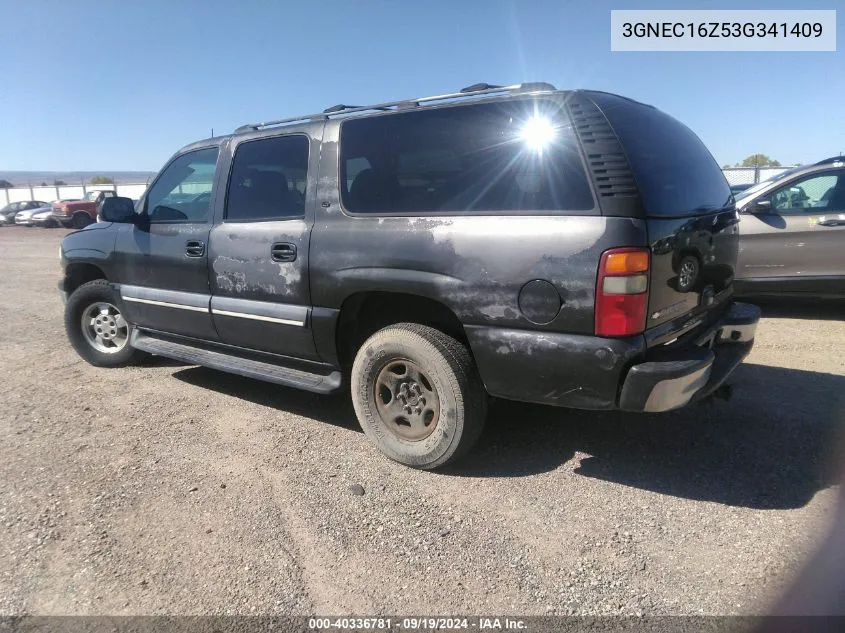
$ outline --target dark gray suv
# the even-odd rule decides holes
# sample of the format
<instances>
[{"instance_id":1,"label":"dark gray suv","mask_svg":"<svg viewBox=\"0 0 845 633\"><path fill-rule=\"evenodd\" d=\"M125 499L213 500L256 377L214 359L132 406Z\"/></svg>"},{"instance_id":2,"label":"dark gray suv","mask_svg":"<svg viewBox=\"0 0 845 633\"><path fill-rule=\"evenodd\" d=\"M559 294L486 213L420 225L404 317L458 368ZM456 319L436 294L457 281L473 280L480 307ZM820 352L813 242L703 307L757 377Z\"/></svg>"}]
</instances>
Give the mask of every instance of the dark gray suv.
<instances>
[{"instance_id":1,"label":"dark gray suv","mask_svg":"<svg viewBox=\"0 0 845 633\"><path fill-rule=\"evenodd\" d=\"M200 141L182 149L166 164L137 205L121 197L104 201L98 223L64 238L62 248L67 333L80 355L97 366L119 366L150 353L324 394L349 387L362 429L388 457L413 467L434 468L456 460L472 446L482 431L488 396L569 407L654 412L671 410L714 393L750 350L759 314L756 307L731 301L737 251L737 215L728 183L706 148L688 128L653 107L600 91L560 91L545 83L501 87L479 84L457 93L370 106L335 106L321 113L240 127L233 135Z\"/></svg>"}]
</instances>

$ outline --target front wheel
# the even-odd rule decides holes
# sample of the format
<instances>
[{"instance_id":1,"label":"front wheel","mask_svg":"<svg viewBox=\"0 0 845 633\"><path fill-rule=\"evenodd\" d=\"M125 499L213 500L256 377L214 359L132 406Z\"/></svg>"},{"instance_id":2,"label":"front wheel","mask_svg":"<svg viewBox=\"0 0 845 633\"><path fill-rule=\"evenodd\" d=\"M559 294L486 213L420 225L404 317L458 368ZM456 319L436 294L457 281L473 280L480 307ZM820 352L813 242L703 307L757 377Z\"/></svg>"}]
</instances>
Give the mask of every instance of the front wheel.
<instances>
[{"instance_id":1,"label":"front wheel","mask_svg":"<svg viewBox=\"0 0 845 633\"><path fill-rule=\"evenodd\" d=\"M361 346L354 361L351 374L352 399L358 419L366 435L388 457L407 466L422 469L434 469L455 461L471 449L481 435L486 415L487 395L468 349L452 337L430 327L409 323L401 323L379 330Z\"/></svg>"},{"instance_id":2,"label":"front wheel","mask_svg":"<svg viewBox=\"0 0 845 633\"><path fill-rule=\"evenodd\" d=\"M119 295L106 280L100 279L83 284L72 293L68 299L65 314L65 325L69 340L80 356L93 365L101 367L117 367L133 363L141 356L141 352L132 348L129 341L133 327L126 321L121 312Z\"/></svg>"},{"instance_id":3,"label":"front wheel","mask_svg":"<svg viewBox=\"0 0 845 633\"><path fill-rule=\"evenodd\" d=\"M79 213L75 215L74 214L72 222L74 228L78 229L82 229L92 223L92 219L88 214L84 213Z\"/></svg>"}]
</instances>

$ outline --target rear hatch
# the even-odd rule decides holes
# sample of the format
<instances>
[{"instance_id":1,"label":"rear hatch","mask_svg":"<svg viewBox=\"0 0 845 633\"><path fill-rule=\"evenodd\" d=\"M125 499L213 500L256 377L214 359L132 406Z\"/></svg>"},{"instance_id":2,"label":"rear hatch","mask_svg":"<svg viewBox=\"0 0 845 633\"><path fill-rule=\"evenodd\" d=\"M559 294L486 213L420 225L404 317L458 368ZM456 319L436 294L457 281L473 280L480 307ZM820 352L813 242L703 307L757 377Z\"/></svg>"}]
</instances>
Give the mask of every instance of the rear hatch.
<instances>
[{"instance_id":1,"label":"rear hatch","mask_svg":"<svg viewBox=\"0 0 845 633\"><path fill-rule=\"evenodd\" d=\"M596 99L621 143L641 198L651 252L651 257L646 334L649 346L665 343L717 320L729 303L739 246L738 218L730 188L720 168L700 139L686 126L653 107L610 95L601 95Z\"/></svg>"}]
</instances>

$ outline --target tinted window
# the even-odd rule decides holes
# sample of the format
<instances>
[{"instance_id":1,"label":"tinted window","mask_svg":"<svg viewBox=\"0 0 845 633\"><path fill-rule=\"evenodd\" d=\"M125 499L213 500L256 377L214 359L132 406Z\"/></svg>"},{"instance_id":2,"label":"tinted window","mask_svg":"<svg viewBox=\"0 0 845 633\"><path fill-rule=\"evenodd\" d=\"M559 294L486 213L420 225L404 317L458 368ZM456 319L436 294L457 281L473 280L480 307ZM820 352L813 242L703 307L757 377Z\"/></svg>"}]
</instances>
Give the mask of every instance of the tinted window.
<instances>
[{"instance_id":1,"label":"tinted window","mask_svg":"<svg viewBox=\"0 0 845 633\"><path fill-rule=\"evenodd\" d=\"M214 174L219 148L214 147L183 154L174 160L162 173L150 189L147 195L145 207L151 223L179 222L206 222L209 218L211 194Z\"/></svg>"},{"instance_id":2,"label":"tinted window","mask_svg":"<svg viewBox=\"0 0 845 633\"><path fill-rule=\"evenodd\" d=\"M300 135L295 135L242 142L236 149L228 190L226 209L226 221L247 221L281 219L303 217L306 187L309 144L307 137Z\"/></svg>"},{"instance_id":3,"label":"tinted window","mask_svg":"<svg viewBox=\"0 0 845 633\"><path fill-rule=\"evenodd\" d=\"M845 207L845 179L841 171L812 175L795 181L773 192L769 197L772 209L781 214L822 213L825 209L839 210Z\"/></svg>"},{"instance_id":4,"label":"tinted window","mask_svg":"<svg viewBox=\"0 0 845 633\"><path fill-rule=\"evenodd\" d=\"M720 209L729 204L731 191L722 171L700 139L686 126L657 109L611 95L592 95L622 142L648 214L655 216L683 216Z\"/></svg>"},{"instance_id":5,"label":"tinted window","mask_svg":"<svg viewBox=\"0 0 845 633\"><path fill-rule=\"evenodd\" d=\"M346 210L358 213L395 213L512 212L585 211L595 208L592 195L569 124L560 106L549 101L521 100L445 108L348 120L341 126L341 195Z\"/></svg>"}]
</instances>

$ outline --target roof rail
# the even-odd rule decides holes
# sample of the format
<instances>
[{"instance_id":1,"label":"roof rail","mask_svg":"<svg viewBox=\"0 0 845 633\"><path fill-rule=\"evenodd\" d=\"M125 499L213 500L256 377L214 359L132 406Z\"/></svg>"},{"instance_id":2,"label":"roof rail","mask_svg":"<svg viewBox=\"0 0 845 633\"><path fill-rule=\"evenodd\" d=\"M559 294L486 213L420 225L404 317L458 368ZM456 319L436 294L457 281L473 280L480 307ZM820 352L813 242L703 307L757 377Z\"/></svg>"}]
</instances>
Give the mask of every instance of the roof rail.
<instances>
[{"instance_id":1,"label":"roof rail","mask_svg":"<svg viewBox=\"0 0 845 633\"><path fill-rule=\"evenodd\" d=\"M813 165L818 165L831 164L839 162L845 162L845 156L839 155L841 156L832 157L822 160Z\"/></svg>"},{"instance_id":2,"label":"roof rail","mask_svg":"<svg viewBox=\"0 0 845 633\"><path fill-rule=\"evenodd\" d=\"M397 110L435 102L473 98L502 93L516 93L550 91L557 90L552 84L543 82L535 82L504 86L496 86L484 83L475 84L457 92L412 99L408 99L363 106L355 106L339 104L326 109L322 112L275 120L244 125L237 128L234 133L240 133L259 130L266 127L310 121L326 120L333 116L346 115L358 112L377 110Z\"/></svg>"}]
</instances>

